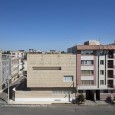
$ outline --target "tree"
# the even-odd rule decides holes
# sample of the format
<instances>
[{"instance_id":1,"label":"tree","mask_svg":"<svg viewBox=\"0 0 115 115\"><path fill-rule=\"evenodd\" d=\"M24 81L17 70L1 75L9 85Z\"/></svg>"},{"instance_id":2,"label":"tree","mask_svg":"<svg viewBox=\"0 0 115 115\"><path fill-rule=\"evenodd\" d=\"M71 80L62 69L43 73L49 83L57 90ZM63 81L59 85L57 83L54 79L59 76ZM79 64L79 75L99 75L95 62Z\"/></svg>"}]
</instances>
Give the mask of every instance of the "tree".
<instances>
[{"instance_id":1,"label":"tree","mask_svg":"<svg viewBox=\"0 0 115 115\"><path fill-rule=\"evenodd\" d=\"M78 97L78 103L80 103L85 102L85 98L83 94L79 94L81 95L78 95L77 99Z\"/></svg>"}]
</instances>

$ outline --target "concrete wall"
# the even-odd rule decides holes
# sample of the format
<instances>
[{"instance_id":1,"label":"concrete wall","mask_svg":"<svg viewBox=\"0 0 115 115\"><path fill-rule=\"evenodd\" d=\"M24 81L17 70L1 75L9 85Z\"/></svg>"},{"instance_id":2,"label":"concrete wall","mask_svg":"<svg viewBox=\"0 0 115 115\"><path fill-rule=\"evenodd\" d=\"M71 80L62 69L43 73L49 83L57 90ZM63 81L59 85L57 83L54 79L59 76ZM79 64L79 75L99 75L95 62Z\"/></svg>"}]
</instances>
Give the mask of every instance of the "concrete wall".
<instances>
[{"instance_id":1,"label":"concrete wall","mask_svg":"<svg viewBox=\"0 0 115 115\"><path fill-rule=\"evenodd\" d=\"M18 102L22 101L23 102L31 102L35 103L36 101L41 102L49 102L53 103L58 102L68 102L73 100L71 99L75 99L75 94L70 94L72 93L68 94L56 94L52 93L52 90L45 90L41 91L15 91L15 101Z\"/></svg>"},{"instance_id":2,"label":"concrete wall","mask_svg":"<svg viewBox=\"0 0 115 115\"><path fill-rule=\"evenodd\" d=\"M76 55L70 54L28 54L27 57L27 87L72 87L76 85ZM33 67L59 67L62 69L60 70L33 70ZM73 76L73 81L71 82L65 82L64 80L64 76Z\"/></svg>"}]
</instances>

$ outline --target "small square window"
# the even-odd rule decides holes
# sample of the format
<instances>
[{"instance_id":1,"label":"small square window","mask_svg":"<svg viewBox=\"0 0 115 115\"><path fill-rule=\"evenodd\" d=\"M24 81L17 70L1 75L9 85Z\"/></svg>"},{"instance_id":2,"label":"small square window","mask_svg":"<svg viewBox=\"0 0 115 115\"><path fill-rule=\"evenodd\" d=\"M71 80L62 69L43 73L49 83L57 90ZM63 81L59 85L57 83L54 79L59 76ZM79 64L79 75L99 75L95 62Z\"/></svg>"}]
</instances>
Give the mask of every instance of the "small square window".
<instances>
[{"instance_id":1,"label":"small square window","mask_svg":"<svg viewBox=\"0 0 115 115\"><path fill-rule=\"evenodd\" d=\"M104 65L104 60L100 60L100 65Z\"/></svg>"},{"instance_id":2,"label":"small square window","mask_svg":"<svg viewBox=\"0 0 115 115\"><path fill-rule=\"evenodd\" d=\"M100 70L100 75L104 75L104 70Z\"/></svg>"},{"instance_id":3,"label":"small square window","mask_svg":"<svg viewBox=\"0 0 115 115\"><path fill-rule=\"evenodd\" d=\"M73 76L64 76L64 82L72 82L73 80Z\"/></svg>"},{"instance_id":4,"label":"small square window","mask_svg":"<svg viewBox=\"0 0 115 115\"><path fill-rule=\"evenodd\" d=\"M104 80L100 80L100 85L104 85Z\"/></svg>"}]
</instances>

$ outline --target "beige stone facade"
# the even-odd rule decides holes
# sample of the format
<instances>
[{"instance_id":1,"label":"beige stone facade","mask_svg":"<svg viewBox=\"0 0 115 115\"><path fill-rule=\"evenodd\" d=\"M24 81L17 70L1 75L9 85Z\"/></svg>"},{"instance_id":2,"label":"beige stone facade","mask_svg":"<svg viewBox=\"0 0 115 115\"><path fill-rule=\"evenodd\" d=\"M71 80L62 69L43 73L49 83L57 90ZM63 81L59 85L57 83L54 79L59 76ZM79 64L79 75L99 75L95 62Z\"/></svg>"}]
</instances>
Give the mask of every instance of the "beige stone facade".
<instances>
[{"instance_id":1,"label":"beige stone facade","mask_svg":"<svg viewBox=\"0 0 115 115\"><path fill-rule=\"evenodd\" d=\"M27 61L28 64L27 69L27 87L46 87L72 87L74 84L74 88L76 84L76 55L68 54L28 54ZM73 80L69 82L64 81L64 77L66 76L70 76L74 77L72 78Z\"/></svg>"},{"instance_id":2,"label":"beige stone facade","mask_svg":"<svg viewBox=\"0 0 115 115\"><path fill-rule=\"evenodd\" d=\"M29 53L27 56L27 88L30 90L26 91L15 91L15 101L18 102L24 101L25 102L29 102L36 103L34 102L57 103L64 102L64 103L72 101L75 97L76 89L76 55L70 54L43 54Z\"/></svg>"}]
</instances>

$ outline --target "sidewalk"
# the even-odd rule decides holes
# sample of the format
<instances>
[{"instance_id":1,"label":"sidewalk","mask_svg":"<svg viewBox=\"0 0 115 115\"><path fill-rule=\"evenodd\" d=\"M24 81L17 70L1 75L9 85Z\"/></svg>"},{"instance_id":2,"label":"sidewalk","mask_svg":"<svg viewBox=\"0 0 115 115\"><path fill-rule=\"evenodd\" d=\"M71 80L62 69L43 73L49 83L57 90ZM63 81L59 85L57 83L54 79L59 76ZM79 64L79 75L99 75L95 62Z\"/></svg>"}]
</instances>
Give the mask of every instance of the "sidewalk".
<instances>
[{"instance_id":1,"label":"sidewalk","mask_svg":"<svg viewBox=\"0 0 115 115\"><path fill-rule=\"evenodd\" d=\"M97 103L95 103L95 102L90 100L86 100L85 103L85 105L97 105Z\"/></svg>"},{"instance_id":2,"label":"sidewalk","mask_svg":"<svg viewBox=\"0 0 115 115\"><path fill-rule=\"evenodd\" d=\"M98 104L96 105L111 105L111 103L109 102L107 102L103 100L98 100L100 101L94 101Z\"/></svg>"},{"instance_id":3,"label":"sidewalk","mask_svg":"<svg viewBox=\"0 0 115 115\"><path fill-rule=\"evenodd\" d=\"M45 102L41 101L40 103L40 101L36 101L32 102L33 101L29 101L25 102L27 101L23 102L25 101L16 102L12 100L11 101L10 99L9 104L23 104L21 105L26 104L51 104L51 102Z\"/></svg>"},{"instance_id":4,"label":"sidewalk","mask_svg":"<svg viewBox=\"0 0 115 115\"><path fill-rule=\"evenodd\" d=\"M8 106L12 105L16 106L14 105L21 105L19 106L24 105L46 105L53 104L56 105L54 104L63 105L61 104L70 105L72 104L73 105L79 105L77 104L67 103L61 102L63 103L57 103L53 102L55 103L50 102L46 102L40 101L42 102L38 101L34 102L36 101L32 102L33 101L28 102L30 101L26 102L22 101L18 102L16 102L12 100L10 100ZM96 101L86 100L85 103L79 104L82 106L91 106L104 105L111 105L111 103L107 103L106 101ZM6 105L7 105L7 104L6 103Z\"/></svg>"}]
</instances>

